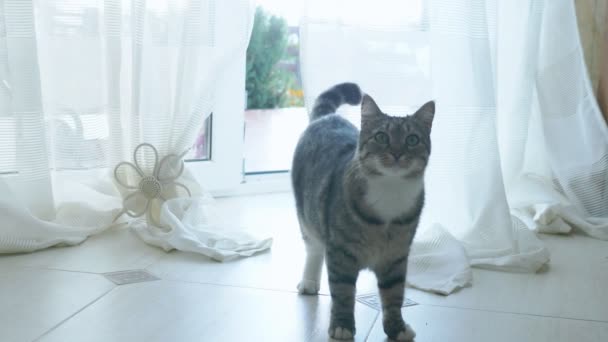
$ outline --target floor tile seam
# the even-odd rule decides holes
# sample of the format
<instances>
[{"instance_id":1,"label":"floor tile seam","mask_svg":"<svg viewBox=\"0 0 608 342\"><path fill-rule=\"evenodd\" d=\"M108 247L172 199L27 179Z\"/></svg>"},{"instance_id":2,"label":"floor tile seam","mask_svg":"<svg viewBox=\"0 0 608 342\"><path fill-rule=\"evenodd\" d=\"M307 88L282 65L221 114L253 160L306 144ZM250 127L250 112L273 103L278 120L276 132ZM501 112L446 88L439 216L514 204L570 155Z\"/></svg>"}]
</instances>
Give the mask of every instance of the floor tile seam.
<instances>
[{"instance_id":1,"label":"floor tile seam","mask_svg":"<svg viewBox=\"0 0 608 342\"><path fill-rule=\"evenodd\" d=\"M421 303L419 301L417 305L410 307L425 306L461 310L474 311L495 313L504 314L509 314L523 316L535 317L548 318L561 319L577 321L582 321L600 323L604 323L608 324L608 320L594 319L583 318L577 317L568 316L546 315L530 313L522 312L518 312L505 310L487 309L478 308L464 307L449 305L444 305Z\"/></svg>"},{"instance_id":2,"label":"floor tile seam","mask_svg":"<svg viewBox=\"0 0 608 342\"><path fill-rule=\"evenodd\" d=\"M64 324L88 308L92 305L99 301L106 296L116 289L119 286L114 286L97 297L67 317L43 333L38 337L33 340L33 342L37 342L39 341Z\"/></svg>"},{"instance_id":3,"label":"floor tile seam","mask_svg":"<svg viewBox=\"0 0 608 342\"><path fill-rule=\"evenodd\" d=\"M258 287L252 286L234 285L222 283L210 282L204 282L187 280L171 278L161 278L160 276L156 275L158 277L162 280L177 283L191 284L198 285L209 285L217 287L223 287L241 289L259 290L260 291L285 293L298 294L297 290L292 290L278 289ZM319 293L318 296L329 297L329 294Z\"/></svg>"},{"instance_id":4,"label":"floor tile seam","mask_svg":"<svg viewBox=\"0 0 608 342\"><path fill-rule=\"evenodd\" d=\"M370 336L373 331L374 328L378 321L381 314L380 312L376 310L377 311L374 319L365 337L364 341L369 341Z\"/></svg>"},{"instance_id":5,"label":"floor tile seam","mask_svg":"<svg viewBox=\"0 0 608 342\"><path fill-rule=\"evenodd\" d=\"M107 273L105 272L99 272L87 271L70 269L66 269L54 267L44 267L30 266L26 266L26 267L34 269L42 270L55 271L65 272L83 274L98 275L103 276L104 273Z\"/></svg>"}]
</instances>

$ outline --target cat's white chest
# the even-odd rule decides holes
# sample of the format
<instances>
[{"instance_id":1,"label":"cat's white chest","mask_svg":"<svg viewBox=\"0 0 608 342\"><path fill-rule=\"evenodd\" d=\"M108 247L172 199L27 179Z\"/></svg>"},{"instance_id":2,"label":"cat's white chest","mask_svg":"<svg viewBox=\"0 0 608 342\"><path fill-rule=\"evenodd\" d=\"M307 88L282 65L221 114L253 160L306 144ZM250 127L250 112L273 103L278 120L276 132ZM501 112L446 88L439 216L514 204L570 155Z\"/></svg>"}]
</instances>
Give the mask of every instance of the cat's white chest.
<instances>
[{"instance_id":1,"label":"cat's white chest","mask_svg":"<svg viewBox=\"0 0 608 342\"><path fill-rule=\"evenodd\" d=\"M366 195L366 202L382 221L388 222L404 214L417 204L418 197L423 187L423 177L412 179L404 179L400 177L380 177L368 180L368 191Z\"/></svg>"}]
</instances>

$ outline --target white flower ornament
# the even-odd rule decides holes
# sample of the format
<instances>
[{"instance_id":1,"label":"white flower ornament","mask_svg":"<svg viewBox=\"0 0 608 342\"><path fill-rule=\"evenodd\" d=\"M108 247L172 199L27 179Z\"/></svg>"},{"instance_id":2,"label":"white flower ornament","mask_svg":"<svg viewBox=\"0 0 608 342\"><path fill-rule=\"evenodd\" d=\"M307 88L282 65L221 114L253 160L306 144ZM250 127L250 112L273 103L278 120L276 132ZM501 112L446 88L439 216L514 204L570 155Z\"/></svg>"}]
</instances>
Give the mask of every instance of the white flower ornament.
<instances>
[{"instance_id":1,"label":"white flower ornament","mask_svg":"<svg viewBox=\"0 0 608 342\"><path fill-rule=\"evenodd\" d=\"M157 209L166 201L171 198L180 197L180 188L190 197L192 192L183 184L176 181L184 172L183 155L169 154L165 156L159 161L158 151L152 144L142 143L135 148L133 156L133 162L121 162L114 168L114 177L117 183L130 193L123 198L123 209L115 220L124 214L134 218L140 217L146 214L149 222L157 226L161 226L155 215L150 212L154 202L159 202ZM151 173L146 173L150 168L145 166L146 162L138 160L145 155L153 157L153 164L151 168Z\"/></svg>"}]
</instances>

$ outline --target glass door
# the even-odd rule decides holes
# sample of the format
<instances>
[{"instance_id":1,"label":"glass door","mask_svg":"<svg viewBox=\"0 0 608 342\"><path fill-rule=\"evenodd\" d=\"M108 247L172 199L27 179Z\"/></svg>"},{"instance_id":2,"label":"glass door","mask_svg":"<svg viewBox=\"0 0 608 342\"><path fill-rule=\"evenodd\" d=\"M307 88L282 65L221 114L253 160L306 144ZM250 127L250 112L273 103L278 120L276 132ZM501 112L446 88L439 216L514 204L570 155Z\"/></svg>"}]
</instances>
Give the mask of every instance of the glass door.
<instances>
[{"instance_id":1,"label":"glass door","mask_svg":"<svg viewBox=\"0 0 608 342\"><path fill-rule=\"evenodd\" d=\"M307 113L304 104L300 72L299 49L299 21L302 11L303 1L259 0L247 55L246 81L247 101L245 115L244 171L246 175L255 175L273 173L286 173L291 167L292 155L300 135L308 123Z\"/></svg>"}]
</instances>

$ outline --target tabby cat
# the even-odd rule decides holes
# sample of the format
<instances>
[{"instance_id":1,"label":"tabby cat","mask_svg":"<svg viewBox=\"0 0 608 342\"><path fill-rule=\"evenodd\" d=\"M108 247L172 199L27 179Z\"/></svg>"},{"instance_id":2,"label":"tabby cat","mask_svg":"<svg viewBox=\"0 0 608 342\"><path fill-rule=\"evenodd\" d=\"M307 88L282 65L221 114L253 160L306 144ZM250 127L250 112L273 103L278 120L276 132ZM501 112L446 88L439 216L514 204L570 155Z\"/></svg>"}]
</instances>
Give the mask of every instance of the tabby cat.
<instances>
[{"instance_id":1,"label":"tabby cat","mask_svg":"<svg viewBox=\"0 0 608 342\"><path fill-rule=\"evenodd\" d=\"M307 254L303 276L298 288L300 294L318 294L324 258L327 268L332 302L329 335L337 339L351 339L355 334L354 309L357 277L361 269L370 269L376 274L383 310L383 328L388 337L401 341L413 340L415 333L403 320L401 313L409 249L417 227L424 202L424 174L431 150L430 133L435 110L434 102L428 102L412 115L404 117L394 117L383 113L371 97L362 93L357 84L344 83L335 86L324 92L317 98L310 117L310 123L300 139L295 152L292 169L292 181L300 226ZM334 112L344 103L354 105L361 104L361 130Z\"/></svg>"}]
</instances>

